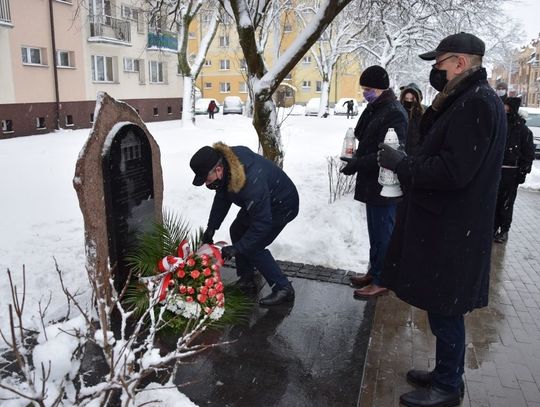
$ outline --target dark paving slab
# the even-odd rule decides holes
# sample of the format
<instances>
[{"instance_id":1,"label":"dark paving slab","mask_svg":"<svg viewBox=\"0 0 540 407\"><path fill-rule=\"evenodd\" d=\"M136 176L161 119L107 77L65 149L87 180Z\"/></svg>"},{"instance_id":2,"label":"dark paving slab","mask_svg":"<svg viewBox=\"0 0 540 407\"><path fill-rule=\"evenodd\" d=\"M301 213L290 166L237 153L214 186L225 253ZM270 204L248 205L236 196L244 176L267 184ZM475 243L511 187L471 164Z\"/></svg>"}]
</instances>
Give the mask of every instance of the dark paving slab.
<instances>
[{"instance_id":1,"label":"dark paving slab","mask_svg":"<svg viewBox=\"0 0 540 407\"><path fill-rule=\"evenodd\" d=\"M344 284L346 271L333 274L322 268L315 267L307 274L305 265L281 264L290 276L290 269L305 278L291 277L296 293L295 304L266 308L255 306L247 324L236 326L212 337L212 341L235 341L201 354L180 370L175 382L183 386L179 389L200 406L240 407L297 406L323 407L334 406L356 406L359 394L365 357L374 309L374 303L354 300L349 286L329 282L335 278ZM225 280L235 279L234 270L225 268L222 273ZM268 294L271 290L264 284L257 298Z\"/></svg>"}]
</instances>

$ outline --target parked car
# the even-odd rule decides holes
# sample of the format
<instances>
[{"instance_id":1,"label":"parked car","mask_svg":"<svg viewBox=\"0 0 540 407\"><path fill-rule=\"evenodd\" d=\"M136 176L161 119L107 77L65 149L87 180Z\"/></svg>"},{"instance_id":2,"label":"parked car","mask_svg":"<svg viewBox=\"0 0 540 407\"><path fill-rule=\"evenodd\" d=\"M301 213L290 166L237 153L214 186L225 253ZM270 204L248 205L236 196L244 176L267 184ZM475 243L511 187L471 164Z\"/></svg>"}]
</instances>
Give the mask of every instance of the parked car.
<instances>
[{"instance_id":1,"label":"parked car","mask_svg":"<svg viewBox=\"0 0 540 407\"><path fill-rule=\"evenodd\" d=\"M538 159L540 158L540 108L521 108L520 113L526 120L526 124L533 133L533 138L535 146L535 158Z\"/></svg>"},{"instance_id":2,"label":"parked car","mask_svg":"<svg viewBox=\"0 0 540 407\"><path fill-rule=\"evenodd\" d=\"M305 116L317 116L319 112L320 102L320 98L311 98L307 103L305 109Z\"/></svg>"},{"instance_id":3,"label":"parked car","mask_svg":"<svg viewBox=\"0 0 540 407\"><path fill-rule=\"evenodd\" d=\"M242 114L243 112L243 103L240 97L236 96L228 96L224 98L223 109L223 115L230 114Z\"/></svg>"},{"instance_id":4,"label":"parked car","mask_svg":"<svg viewBox=\"0 0 540 407\"><path fill-rule=\"evenodd\" d=\"M217 107L214 111L214 113L218 113L220 110L220 106L216 99L210 98L199 98L195 103L195 114L207 114L208 112L208 107L211 100L215 102Z\"/></svg>"},{"instance_id":5,"label":"parked car","mask_svg":"<svg viewBox=\"0 0 540 407\"><path fill-rule=\"evenodd\" d=\"M354 116L358 115L358 111L359 111L357 102L355 99L351 98L340 98L336 104L335 103L334 111L334 115L347 115L347 107L346 102L350 100L353 100L354 105L353 106L353 116Z\"/></svg>"}]
</instances>

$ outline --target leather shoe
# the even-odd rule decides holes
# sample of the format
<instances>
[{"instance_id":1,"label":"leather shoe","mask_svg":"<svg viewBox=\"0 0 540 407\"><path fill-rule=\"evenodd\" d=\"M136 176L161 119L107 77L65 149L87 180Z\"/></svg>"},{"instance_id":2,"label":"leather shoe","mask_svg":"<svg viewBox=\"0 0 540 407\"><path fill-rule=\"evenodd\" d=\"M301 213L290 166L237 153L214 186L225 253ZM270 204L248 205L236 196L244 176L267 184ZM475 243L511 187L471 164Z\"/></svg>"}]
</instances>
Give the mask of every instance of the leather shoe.
<instances>
[{"instance_id":1,"label":"leather shoe","mask_svg":"<svg viewBox=\"0 0 540 407\"><path fill-rule=\"evenodd\" d=\"M432 383L432 372L425 370L420 370L412 369L407 372L406 377L408 382L414 385L421 387L427 388L431 387ZM460 397L463 398L464 396L464 385L463 380L460 385Z\"/></svg>"},{"instance_id":2,"label":"leather shoe","mask_svg":"<svg viewBox=\"0 0 540 407\"><path fill-rule=\"evenodd\" d=\"M373 279L372 275L368 273L365 274L361 276L350 276L350 282L353 287L356 287L361 288L371 284Z\"/></svg>"},{"instance_id":3,"label":"leather shoe","mask_svg":"<svg viewBox=\"0 0 540 407\"><path fill-rule=\"evenodd\" d=\"M427 389L419 389L400 395L400 402L404 405L410 407L452 407L460 405L461 401L459 391L448 392L436 387L431 387Z\"/></svg>"},{"instance_id":4,"label":"leather shoe","mask_svg":"<svg viewBox=\"0 0 540 407\"><path fill-rule=\"evenodd\" d=\"M362 288L354 290L353 296L357 299L363 299L374 298L388 293L388 289L383 287L378 286L374 284L372 284Z\"/></svg>"},{"instance_id":5,"label":"leather shoe","mask_svg":"<svg viewBox=\"0 0 540 407\"><path fill-rule=\"evenodd\" d=\"M272 306L284 303L285 302L290 302L294 301L295 297L295 292L291 284L290 285L276 290L273 290L271 294L259 300L259 304L263 306Z\"/></svg>"}]
</instances>

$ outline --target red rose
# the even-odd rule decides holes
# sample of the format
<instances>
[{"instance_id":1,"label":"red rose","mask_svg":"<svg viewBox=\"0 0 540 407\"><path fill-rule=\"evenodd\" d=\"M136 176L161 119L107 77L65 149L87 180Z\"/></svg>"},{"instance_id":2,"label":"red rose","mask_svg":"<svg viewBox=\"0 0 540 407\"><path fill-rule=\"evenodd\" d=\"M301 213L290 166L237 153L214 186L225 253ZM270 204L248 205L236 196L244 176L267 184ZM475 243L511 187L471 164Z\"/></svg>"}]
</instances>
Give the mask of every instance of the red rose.
<instances>
[{"instance_id":1,"label":"red rose","mask_svg":"<svg viewBox=\"0 0 540 407\"><path fill-rule=\"evenodd\" d=\"M184 270L181 269L177 271L177 277L180 278L184 278L186 274Z\"/></svg>"},{"instance_id":2,"label":"red rose","mask_svg":"<svg viewBox=\"0 0 540 407\"><path fill-rule=\"evenodd\" d=\"M214 285L214 282L212 278L208 278L206 279L205 280L205 286L210 287Z\"/></svg>"},{"instance_id":3,"label":"red rose","mask_svg":"<svg viewBox=\"0 0 540 407\"><path fill-rule=\"evenodd\" d=\"M215 296L216 296L217 291L214 289L210 289L208 292L209 297L211 298Z\"/></svg>"},{"instance_id":4,"label":"red rose","mask_svg":"<svg viewBox=\"0 0 540 407\"><path fill-rule=\"evenodd\" d=\"M190 296L186 296L186 297L185 301L189 303L194 301L192 297Z\"/></svg>"},{"instance_id":5,"label":"red rose","mask_svg":"<svg viewBox=\"0 0 540 407\"><path fill-rule=\"evenodd\" d=\"M203 254L202 253L201 258L203 261L208 261L209 257L207 254Z\"/></svg>"},{"instance_id":6,"label":"red rose","mask_svg":"<svg viewBox=\"0 0 540 407\"><path fill-rule=\"evenodd\" d=\"M186 261L188 262L186 262L189 267L193 267L196 263L194 259L191 258Z\"/></svg>"},{"instance_id":7,"label":"red rose","mask_svg":"<svg viewBox=\"0 0 540 407\"><path fill-rule=\"evenodd\" d=\"M187 286L187 290L188 294L192 295L192 293L193 295L195 291L193 287L189 286L188 288Z\"/></svg>"},{"instance_id":8,"label":"red rose","mask_svg":"<svg viewBox=\"0 0 540 407\"><path fill-rule=\"evenodd\" d=\"M187 291L187 289L185 285L180 285L179 290L181 294L185 294Z\"/></svg>"},{"instance_id":9,"label":"red rose","mask_svg":"<svg viewBox=\"0 0 540 407\"><path fill-rule=\"evenodd\" d=\"M217 271L219 270L219 266L218 266L215 264L211 266L212 270Z\"/></svg>"},{"instance_id":10,"label":"red rose","mask_svg":"<svg viewBox=\"0 0 540 407\"><path fill-rule=\"evenodd\" d=\"M209 276L213 273L212 272L210 268L205 268L203 271L204 276L208 277Z\"/></svg>"},{"instance_id":11,"label":"red rose","mask_svg":"<svg viewBox=\"0 0 540 407\"><path fill-rule=\"evenodd\" d=\"M216 290L219 292L223 292L224 288L224 286L222 282L219 282L216 286Z\"/></svg>"},{"instance_id":12,"label":"red rose","mask_svg":"<svg viewBox=\"0 0 540 407\"><path fill-rule=\"evenodd\" d=\"M224 307L224 301L220 301L216 304L220 307Z\"/></svg>"},{"instance_id":13,"label":"red rose","mask_svg":"<svg viewBox=\"0 0 540 407\"><path fill-rule=\"evenodd\" d=\"M220 302L224 300L224 294L222 293L217 293L216 296L216 300L220 301Z\"/></svg>"},{"instance_id":14,"label":"red rose","mask_svg":"<svg viewBox=\"0 0 540 407\"><path fill-rule=\"evenodd\" d=\"M208 287L204 286L200 288L200 293L205 295L208 294Z\"/></svg>"},{"instance_id":15,"label":"red rose","mask_svg":"<svg viewBox=\"0 0 540 407\"><path fill-rule=\"evenodd\" d=\"M206 295L200 294L197 296L197 300L202 304L204 304L207 300L208 299Z\"/></svg>"},{"instance_id":16,"label":"red rose","mask_svg":"<svg viewBox=\"0 0 540 407\"><path fill-rule=\"evenodd\" d=\"M196 279L200 276L201 272L198 270L192 270L190 274L192 278Z\"/></svg>"},{"instance_id":17,"label":"red rose","mask_svg":"<svg viewBox=\"0 0 540 407\"><path fill-rule=\"evenodd\" d=\"M208 261L203 259L201 262L201 265L204 267L208 266Z\"/></svg>"}]
</instances>

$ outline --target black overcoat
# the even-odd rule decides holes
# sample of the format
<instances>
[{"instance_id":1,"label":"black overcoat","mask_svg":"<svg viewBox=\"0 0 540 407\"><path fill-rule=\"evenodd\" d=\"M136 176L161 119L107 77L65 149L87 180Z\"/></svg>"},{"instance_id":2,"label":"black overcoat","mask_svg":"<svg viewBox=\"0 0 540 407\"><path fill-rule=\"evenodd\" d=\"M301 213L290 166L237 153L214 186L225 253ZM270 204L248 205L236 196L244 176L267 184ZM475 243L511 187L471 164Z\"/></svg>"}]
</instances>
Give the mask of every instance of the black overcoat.
<instances>
[{"instance_id":1,"label":"black overcoat","mask_svg":"<svg viewBox=\"0 0 540 407\"><path fill-rule=\"evenodd\" d=\"M377 160L378 145L383 142L389 128L394 128L401 143L404 145L407 127L407 113L396 97L392 90L386 90L373 102L368 104L362 113L355 128L354 134L358 141L358 145L355 157L357 158L355 168L357 173L354 199L368 204L379 205L388 205L396 202L396 198L388 198L380 196L382 187L378 182L379 168Z\"/></svg>"},{"instance_id":2,"label":"black overcoat","mask_svg":"<svg viewBox=\"0 0 540 407\"><path fill-rule=\"evenodd\" d=\"M460 82L437 113L430 107L425 114L421 126L427 123L423 142L416 156L404 159L398 166L397 171L400 182L406 184L407 195L398 209L396 225L389 247L382 274L382 285L391 289L405 302L430 312L446 315L459 315L488 304L490 261L495 207L506 134L506 118L502 102L487 82L485 69L479 69Z\"/></svg>"}]
</instances>

